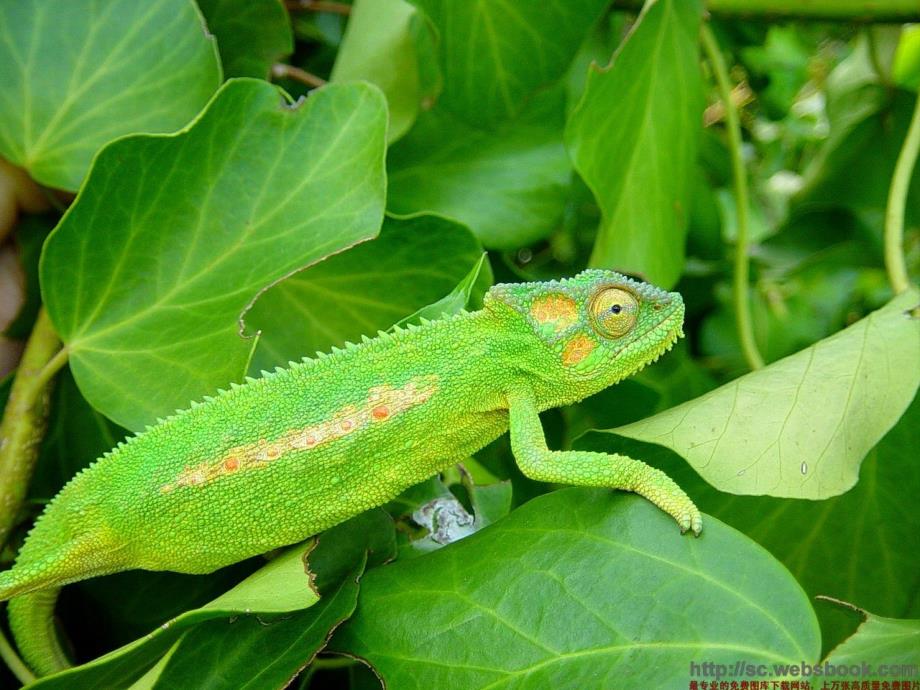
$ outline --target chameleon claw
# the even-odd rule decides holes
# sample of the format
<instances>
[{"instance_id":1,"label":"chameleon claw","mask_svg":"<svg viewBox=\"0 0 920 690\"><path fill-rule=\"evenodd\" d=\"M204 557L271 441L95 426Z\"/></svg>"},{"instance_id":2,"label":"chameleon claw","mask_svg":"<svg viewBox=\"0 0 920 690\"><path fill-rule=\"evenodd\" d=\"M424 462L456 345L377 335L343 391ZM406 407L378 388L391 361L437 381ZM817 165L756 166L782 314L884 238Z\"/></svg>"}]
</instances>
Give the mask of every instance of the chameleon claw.
<instances>
[{"instance_id":1,"label":"chameleon claw","mask_svg":"<svg viewBox=\"0 0 920 690\"><path fill-rule=\"evenodd\" d=\"M702 530L702 519L698 510L693 505L692 508L681 514L677 519L681 534L691 531L695 537L699 537Z\"/></svg>"}]
</instances>

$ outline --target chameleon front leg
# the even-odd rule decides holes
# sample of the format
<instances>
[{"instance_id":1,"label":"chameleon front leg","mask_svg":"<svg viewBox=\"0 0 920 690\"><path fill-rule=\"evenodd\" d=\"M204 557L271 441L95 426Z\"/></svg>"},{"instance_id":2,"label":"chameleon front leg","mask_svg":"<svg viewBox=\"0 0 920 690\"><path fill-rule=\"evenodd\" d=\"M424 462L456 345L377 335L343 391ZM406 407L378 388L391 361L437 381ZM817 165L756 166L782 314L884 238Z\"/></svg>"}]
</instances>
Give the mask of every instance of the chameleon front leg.
<instances>
[{"instance_id":1,"label":"chameleon front leg","mask_svg":"<svg viewBox=\"0 0 920 690\"><path fill-rule=\"evenodd\" d=\"M700 512L680 487L663 472L642 462L623 455L584 451L550 451L547 447L537 408L532 395L524 390L508 395L512 452L524 476L540 481L626 490L642 495L678 521L682 533L691 528L695 536L701 533L702 523Z\"/></svg>"}]
</instances>

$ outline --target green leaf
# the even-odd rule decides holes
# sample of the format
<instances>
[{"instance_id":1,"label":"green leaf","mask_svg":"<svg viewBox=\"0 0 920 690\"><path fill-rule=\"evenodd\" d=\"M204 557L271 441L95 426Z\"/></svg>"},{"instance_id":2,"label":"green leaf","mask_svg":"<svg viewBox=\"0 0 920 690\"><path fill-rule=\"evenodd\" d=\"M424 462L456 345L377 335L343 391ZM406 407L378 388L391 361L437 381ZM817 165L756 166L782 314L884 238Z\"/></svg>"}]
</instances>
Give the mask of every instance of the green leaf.
<instances>
[{"instance_id":1,"label":"green leaf","mask_svg":"<svg viewBox=\"0 0 920 690\"><path fill-rule=\"evenodd\" d=\"M575 166L598 200L603 216L591 259L590 265L641 274L655 283L668 288L676 283L683 267L685 234L689 204L689 179L696 171L695 160L702 119L703 96L699 66L698 37L701 13L700 4L694 0L660 0L648 4L636 27L614 55L610 67L592 70L583 98L571 116L566 129L566 143Z\"/></svg>"},{"instance_id":2,"label":"green leaf","mask_svg":"<svg viewBox=\"0 0 920 690\"><path fill-rule=\"evenodd\" d=\"M476 265L482 254L482 248L467 228L448 220L432 216L422 216L404 220L386 218L379 237L331 257L279 283L260 297L247 317L247 322L262 333L252 367L255 371L272 368L350 341L359 341L361 335L376 336L378 332L449 293L461 281L471 265ZM488 285L492 274L487 271Z\"/></svg>"},{"instance_id":3,"label":"green leaf","mask_svg":"<svg viewBox=\"0 0 920 690\"><path fill-rule=\"evenodd\" d=\"M562 92L558 89L542 96L522 117L492 132L470 127L442 110L423 113L407 136L394 145L388 155L388 212L403 215L430 211L466 224L488 248L509 249L530 243L546 236L558 225L564 209L571 168L562 140Z\"/></svg>"},{"instance_id":4,"label":"green leaf","mask_svg":"<svg viewBox=\"0 0 920 690\"><path fill-rule=\"evenodd\" d=\"M49 0L24 0L0 5L0 151L0 155L26 169L33 178L46 185L69 190L77 190L96 152L107 142L128 133L173 131L187 122L202 108L221 81L221 70L214 41L207 33L193 0L111 0L102 4L93 0L69 0L63 4Z\"/></svg>"},{"instance_id":5,"label":"green leaf","mask_svg":"<svg viewBox=\"0 0 920 690\"><path fill-rule=\"evenodd\" d=\"M855 676L850 673L839 673L834 677L841 678L858 677L862 681L874 679L893 679L915 680L920 662L920 620L904 620L881 617L864 611L865 619L854 635L833 650L824 662L835 666L860 667L869 662L874 662L875 673ZM914 666L913 674L905 670L903 676L892 673L878 673L878 666L883 663L888 666L897 665Z\"/></svg>"},{"instance_id":6,"label":"green leaf","mask_svg":"<svg viewBox=\"0 0 920 690\"><path fill-rule=\"evenodd\" d=\"M70 351L70 367L84 395L96 409L133 430L243 375L252 344L238 336L238 318L260 291L297 269L376 235L383 217L385 104L380 92L368 84L333 85L316 91L304 103L289 107L274 86L254 80L230 80L190 128L176 135L131 137L114 142L101 152L81 194L46 243L41 266L42 294L55 325Z\"/></svg>"},{"instance_id":7,"label":"green leaf","mask_svg":"<svg viewBox=\"0 0 920 690\"><path fill-rule=\"evenodd\" d=\"M288 14L281 0L198 0L198 4L206 20L209 31L216 36L225 77L247 77L268 78L273 63L293 51L293 37Z\"/></svg>"},{"instance_id":8,"label":"green leaf","mask_svg":"<svg viewBox=\"0 0 920 690\"><path fill-rule=\"evenodd\" d=\"M568 489L537 498L499 522L463 540L425 556L370 571L365 577L356 613L334 636L330 649L369 660L389 686L407 690L434 687L490 688L619 687L627 678L629 688L679 687L687 682L688 663L702 659L733 664L738 657L768 663L818 659L820 641L815 616L803 592L787 571L756 544L710 517L700 540L680 536L669 517L641 498L597 490Z\"/></svg>"},{"instance_id":9,"label":"green leaf","mask_svg":"<svg viewBox=\"0 0 920 690\"><path fill-rule=\"evenodd\" d=\"M413 23L418 17L416 9L403 0L356 0L353 4L347 27L331 75L331 81L366 80L378 86L387 98L389 109L388 141L399 139L412 126L418 112L421 95Z\"/></svg>"},{"instance_id":10,"label":"green leaf","mask_svg":"<svg viewBox=\"0 0 920 690\"><path fill-rule=\"evenodd\" d=\"M915 25L903 25L892 68L892 76L894 83L904 88L916 91L920 88L920 26Z\"/></svg>"},{"instance_id":11,"label":"green leaf","mask_svg":"<svg viewBox=\"0 0 920 690\"><path fill-rule=\"evenodd\" d=\"M487 260L487 253L482 253L479 259L470 271L457 285L452 291L441 299L421 308L411 315L399 321L394 325L402 327L410 323L419 323L423 319L434 320L459 313L473 302L480 300L485 291L482 286L491 285L491 272Z\"/></svg>"},{"instance_id":12,"label":"green leaf","mask_svg":"<svg viewBox=\"0 0 920 690\"><path fill-rule=\"evenodd\" d=\"M79 663L94 659L112 650L131 643L167 622L192 609L198 609L233 587L266 564L263 558L255 557L218 570L205 577L166 571L133 570L102 577L84 580L64 589L56 613L56 617L75 648L73 659Z\"/></svg>"},{"instance_id":13,"label":"green leaf","mask_svg":"<svg viewBox=\"0 0 920 690\"><path fill-rule=\"evenodd\" d=\"M322 595L318 602L307 609L267 620L251 617L206 622L185 634L161 672L154 687L161 688L205 687L235 690L285 687L313 658L325 645L335 628L351 615L357 603L359 582L370 553L374 563L391 558L395 549L393 523L383 511L375 510L364 514L319 537L319 544L310 556L310 569L317 572L316 584Z\"/></svg>"},{"instance_id":14,"label":"green leaf","mask_svg":"<svg viewBox=\"0 0 920 690\"><path fill-rule=\"evenodd\" d=\"M200 642L203 638L192 627L210 621L217 621L207 629L212 632L225 625L224 634L217 636L232 647L237 641L242 645L260 645L281 640L277 634L262 639L255 631L266 628L257 619L252 626L254 615L281 614L292 615L312 629L306 630L284 623L280 629L289 639L316 644L324 642L332 628L320 629L324 624L336 625L349 611L347 604L349 591L333 596L343 582L354 582L366 562L379 563L392 557L396 550L392 522L381 510L367 512L324 533L313 541L293 547L208 604L181 614L144 637L86 664L41 680L35 688L78 688L123 687L143 673L169 650L170 659L156 675L160 675L174 663L184 667L190 648L183 643L191 634L193 641ZM275 674L299 652L278 647L278 665L270 670ZM319 600L324 602L313 618L297 613L314 606ZM303 659L307 660L316 652L303 648ZM174 647L181 634L185 636L182 643ZM335 598L325 602L320 596Z\"/></svg>"},{"instance_id":15,"label":"green leaf","mask_svg":"<svg viewBox=\"0 0 920 690\"><path fill-rule=\"evenodd\" d=\"M234 620L214 620L203 623L185 634L159 673L153 688L202 688L234 690L257 690L286 687L325 645L330 633L353 613L358 600L358 580L365 565L360 562L338 587L310 608L277 618L264 619L250 616Z\"/></svg>"},{"instance_id":16,"label":"green leaf","mask_svg":"<svg viewBox=\"0 0 920 690\"><path fill-rule=\"evenodd\" d=\"M427 14L438 32L438 55L444 78L444 88L439 104L459 117L474 125L490 127L516 116L529 96L562 77L588 31L596 22L608 3L603 0L570 0L564 3L546 3L535 0L520 1L500 0L489 2L455 2L451 0L413 0Z\"/></svg>"},{"instance_id":17,"label":"green leaf","mask_svg":"<svg viewBox=\"0 0 920 690\"><path fill-rule=\"evenodd\" d=\"M712 485L726 492L818 499L841 494L856 483L862 458L901 417L920 385L920 321L907 313L920 299L916 291L909 291L850 327L802 351L739 378L700 397L639 422L616 428L609 432L668 447L682 456Z\"/></svg>"},{"instance_id":18,"label":"green leaf","mask_svg":"<svg viewBox=\"0 0 920 690\"><path fill-rule=\"evenodd\" d=\"M840 598L889 616L920 616L920 593L917 576L920 571L920 532L911 518L920 492L920 464L916 463L917 430L920 426L920 399L919 395L894 427L867 456L860 468L860 482L847 493L821 501L799 501L763 496L740 496L723 493L710 486L677 455L666 448L597 432L582 437L575 446L580 449L628 454L646 461L665 471L692 497L700 509L742 531L781 560L810 596L825 595ZM841 614L839 607L817 606L825 650L851 634L853 622Z\"/></svg>"},{"instance_id":19,"label":"green leaf","mask_svg":"<svg viewBox=\"0 0 920 690\"><path fill-rule=\"evenodd\" d=\"M202 607L183 613L142 638L86 664L41 679L33 686L36 690L111 687L122 687L142 673L173 645L182 632L193 626L212 619L241 615L290 612L306 608L320 600L317 592L311 587L310 576L305 566L305 558L313 545L311 541L307 546L301 545L294 547L275 559L232 589Z\"/></svg>"}]
</instances>

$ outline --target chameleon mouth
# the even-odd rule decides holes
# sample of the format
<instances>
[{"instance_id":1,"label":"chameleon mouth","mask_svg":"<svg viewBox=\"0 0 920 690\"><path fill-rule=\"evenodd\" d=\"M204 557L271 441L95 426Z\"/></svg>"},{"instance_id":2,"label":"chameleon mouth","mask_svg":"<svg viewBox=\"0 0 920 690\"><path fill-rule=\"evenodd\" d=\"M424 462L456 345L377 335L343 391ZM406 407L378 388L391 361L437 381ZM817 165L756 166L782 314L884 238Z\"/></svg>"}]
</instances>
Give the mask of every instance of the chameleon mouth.
<instances>
[{"instance_id":1,"label":"chameleon mouth","mask_svg":"<svg viewBox=\"0 0 920 690\"><path fill-rule=\"evenodd\" d=\"M654 345L649 347L647 358L636 366L628 375L634 374L657 361L665 354L671 350L679 339L685 336L682 328L683 324L684 309L682 303L679 308L670 313L655 325L650 327L636 339L640 340L655 333L660 333L663 328L667 329Z\"/></svg>"}]
</instances>

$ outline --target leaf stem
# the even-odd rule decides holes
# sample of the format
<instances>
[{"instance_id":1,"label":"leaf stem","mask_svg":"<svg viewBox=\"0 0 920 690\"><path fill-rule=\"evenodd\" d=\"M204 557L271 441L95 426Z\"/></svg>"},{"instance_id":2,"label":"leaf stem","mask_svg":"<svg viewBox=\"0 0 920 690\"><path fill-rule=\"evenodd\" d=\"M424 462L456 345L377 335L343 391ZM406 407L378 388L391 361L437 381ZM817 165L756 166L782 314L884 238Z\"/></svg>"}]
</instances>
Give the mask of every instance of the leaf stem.
<instances>
[{"instance_id":1,"label":"leaf stem","mask_svg":"<svg viewBox=\"0 0 920 690\"><path fill-rule=\"evenodd\" d=\"M13 674L24 686L35 681L36 677L20 658L0 628L0 656L6 665Z\"/></svg>"},{"instance_id":2,"label":"leaf stem","mask_svg":"<svg viewBox=\"0 0 920 690\"><path fill-rule=\"evenodd\" d=\"M289 11L302 11L325 12L346 16L350 14L352 7L346 3L318 0L289 0L284 4Z\"/></svg>"},{"instance_id":3,"label":"leaf stem","mask_svg":"<svg viewBox=\"0 0 920 690\"><path fill-rule=\"evenodd\" d=\"M901 293L910 288L910 282L903 250L904 221L907 196L910 182L920 149L920 96L917 97L910 125L896 163L891 182L885 216L884 241L884 250L885 264L890 284L895 294Z\"/></svg>"},{"instance_id":4,"label":"leaf stem","mask_svg":"<svg viewBox=\"0 0 920 690\"><path fill-rule=\"evenodd\" d=\"M272 76L275 78L288 78L301 83L312 88L318 88L326 84L327 81L318 76L292 65L278 63L272 66Z\"/></svg>"},{"instance_id":5,"label":"leaf stem","mask_svg":"<svg viewBox=\"0 0 920 690\"><path fill-rule=\"evenodd\" d=\"M61 347L61 342L44 307L40 311L22 356L0 425L0 544L4 544L14 524L26 494L45 428L48 413L49 385L52 378L67 361L67 350Z\"/></svg>"},{"instance_id":6,"label":"leaf stem","mask_svg":"<svg viewBox=\"0 0 920 690\"><path fill-rule=\"evenodd\" d=\"M732 90L726 66L715 37L709 25L703 25L702 30L702 42L706 57L713 71L724 110L733 177L733 189L736 207L737 229L735 244L733 291L736 325L744 358L751 369L755 370L764 367L764 361L757 347L753 332L749 298L749 262L748 253L749 219L748 182L742 154L742 143L738 112L731 96Z\"/></svg>"},{"instance_id":7,"label":"leaf stem","mask_svg":"<svg viewBox=\"0 0 920 690\"><path fill-rule=\"evenodd\" d=\"M705 3L707 12L720 16L775 20L788 19L799 19L824 21L893 23L916 22L920 17L920 7L915 0L813 0L806 2L799 0L709 0ZM641 0L615 0L613 8L638 8L643 4Z\"/></svg>"}]
</instances>

